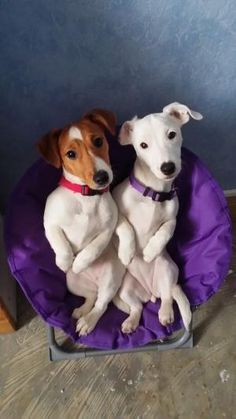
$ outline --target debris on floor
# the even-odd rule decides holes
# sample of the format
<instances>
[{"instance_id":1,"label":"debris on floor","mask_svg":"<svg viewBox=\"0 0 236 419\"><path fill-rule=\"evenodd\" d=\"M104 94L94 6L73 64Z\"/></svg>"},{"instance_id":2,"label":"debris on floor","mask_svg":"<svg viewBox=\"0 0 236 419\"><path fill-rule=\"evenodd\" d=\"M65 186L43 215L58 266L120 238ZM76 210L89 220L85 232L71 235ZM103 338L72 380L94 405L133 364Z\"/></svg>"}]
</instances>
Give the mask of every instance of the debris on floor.
<instances>
[{"instance_id":1,"label":"debris on floor","mask_svg":"<svg viewBox=\"0 0 236 419\"><path fill-rule=\"evenodd\" d=\"M223 383L228 382L228 381L230 377L230 376L229 372L225 369L224 368L221 372L220 370L219 376L220 374L221 382Z\"/></svg>"},{"instance_id":2,"label":"debris on floor","mask_svg":"<svg viewBox=\"0 0 236 419\"><path fill-rule=\"evenodd\" d=\"M144 374L142 370L141 369L138 373L137 377L137 381L141 381L140 380L143 376Z\"/></svg>"}]
</instances>

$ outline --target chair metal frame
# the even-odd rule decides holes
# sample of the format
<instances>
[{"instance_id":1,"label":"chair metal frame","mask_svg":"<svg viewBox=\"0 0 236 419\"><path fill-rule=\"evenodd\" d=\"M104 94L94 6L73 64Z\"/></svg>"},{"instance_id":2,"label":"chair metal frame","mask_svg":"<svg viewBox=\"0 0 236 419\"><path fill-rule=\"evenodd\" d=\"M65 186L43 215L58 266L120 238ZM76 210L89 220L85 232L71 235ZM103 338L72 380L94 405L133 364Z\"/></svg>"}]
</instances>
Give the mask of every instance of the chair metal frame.
<instances>
[{"instance_id":1,"label":"chair metal frame","mask_svg":"<svg viewBox=\"0 0 236 419\"><path fill-rule=\"evenodd\" d=\"M187 348L193 348L193 337L192 324L189 330L183 329L181 336L171 337L164 341L160 341L148 344L143 346L139 346L134 348L120 349L108 349L102 350L103 349L86 348L80 348L70 351L71 350L66 350L60 345L58 343L56 339L54 327L48 326L49 357L50 361L73 360L90 357L99 356L113 355L127 353L133 353L151 351L155 350L159 351L163 351L172 349Z\"/></svg>"}]
</instances>

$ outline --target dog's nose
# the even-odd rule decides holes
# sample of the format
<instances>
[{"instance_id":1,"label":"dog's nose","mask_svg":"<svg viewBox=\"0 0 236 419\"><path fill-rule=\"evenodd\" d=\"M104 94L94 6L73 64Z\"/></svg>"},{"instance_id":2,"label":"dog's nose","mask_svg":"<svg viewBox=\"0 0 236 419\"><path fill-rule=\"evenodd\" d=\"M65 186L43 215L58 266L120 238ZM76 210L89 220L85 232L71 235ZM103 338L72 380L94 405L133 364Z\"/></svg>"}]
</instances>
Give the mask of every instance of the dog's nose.
<instances>
[{"instance_id":1,"label":"dog's nose","mask_svg":"<svg viewBox=\"0 0 236 419\"><path fill-rule=\"evenodd\" d=\"M175 172L176 168L174 163L170 161L171 162L166 162L162 164L160 170L161 168L162 173L166 175L167 176L171 175Z\"/></svg>"},{"instance_id":2,"label":"dog's nose","mask_svg":"<svg viewBox=\"0 0 236 419\"><path fill-rule=\"evenodd\" d=\"M93 177L94 182L101 186L107 184L109 180L109 176L107 172L104 170L100 170L96 172Z\"/></svg>"}]
</instances>

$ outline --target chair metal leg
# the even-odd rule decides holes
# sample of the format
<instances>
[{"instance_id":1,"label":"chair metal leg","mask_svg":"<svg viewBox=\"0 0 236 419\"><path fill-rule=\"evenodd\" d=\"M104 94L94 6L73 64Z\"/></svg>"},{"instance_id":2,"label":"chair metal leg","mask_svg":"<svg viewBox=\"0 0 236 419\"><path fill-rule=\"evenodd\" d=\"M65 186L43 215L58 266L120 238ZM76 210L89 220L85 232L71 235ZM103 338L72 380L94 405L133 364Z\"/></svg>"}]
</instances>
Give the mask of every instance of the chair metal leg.
<instances>
[{"instance_id":1,"label":"chair metal leg","mask_svg":"<svg viewBox=\"0 0 236 419\"><path fill-rule=\"evenodd\" d=\"M190 330L184 330L182 335L172 338L162 342L152 343L146 345L128 349L120 349L102 350L98 349L88 348L77 349L73 351L64 350L57 342L56 340L54 327L48 325L49 357L50 361L69 360L73 360L88 357L107 355L112 355L125 353L144 352L152 350L157 350L161 351L180 348L193 348L193 336L192 327L190 327Z\"/></svg>"}]
</instances>

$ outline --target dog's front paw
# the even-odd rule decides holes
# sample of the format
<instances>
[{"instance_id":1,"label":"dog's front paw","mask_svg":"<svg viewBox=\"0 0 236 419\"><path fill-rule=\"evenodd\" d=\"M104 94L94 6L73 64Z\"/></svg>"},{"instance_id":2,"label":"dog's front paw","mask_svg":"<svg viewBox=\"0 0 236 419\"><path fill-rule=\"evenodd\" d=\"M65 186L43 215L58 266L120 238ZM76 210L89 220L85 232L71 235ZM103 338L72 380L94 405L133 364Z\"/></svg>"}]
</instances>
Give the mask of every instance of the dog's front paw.
<instances>
[{"instance_id":1,"label":"dog's front paw","mask_svg":"<svg viewBox=\"0 0 236 419\"><path fill-rule=\"evenodd\" d=\"M89 262L88 258L85 257L85 255L83 256L79 253L76 257L73 263L72 267L72 271L76 274L78 274L83 271L89 266Z\"/></svg>"},{"instance_id":2,"label":"dog's front paw","mask_svg":"<svg viewBox=\"0 0 236 419\"><path fill-rule=\"evenodd\" d=\"M122 246L120 245L118 249L118 256L120 260L124 266L128 266L132 260L135 255L136 248L135 243L130 243L129 246Z\"/></svg>"},{"instance_id":3,"label":"dog's front paw","mask_svg":"<svg viewBox=\"0 0 236 419\"><path fill-rule=\"evenodd\" d=\"M119 249L118 254L118 256L121 262L124 266L128 266L130 263L134 255L131 253L127 251L126 252L122 249Z\"/></svg>"},{"instance_id":4,"label":"dog's front paw","mask_svg":"<svg viewBox=\"0 0 236 419\"><path fill-rule=\"evenodd\" d=\"M163 244L161 240L157 240L157 239L158 238L154 237L150 239L143 251L143 258L145 262L149 263L151 262L161 254L163 250Z\"/></svg>"},{"instance_id":5,"label":"dog's front paw","mask_svg":"<svg viewBox=\"0 0 236 419\"><path fill-rule=\"evenodd\" d=\"M160 323L164 326L168 326L168 325L173 323L174 321L174 313L173 308L171 305L165 306L166 305L162 306L162 304L160 308L158 314Z\"/></svg>"},{"instance_id":6,"label":"dog's front paw","mask_svg":"<svg viewBox=\"0 0 236 419\"><path fill-rule=\"evenodd\" d=\"M148 263L152 262L157 255L157 251L156 246L154 242L152 242L152 239L151 239L146 246L143 251L143 257L144 261Z\"/></svg>"},{"instance_id":7,"label":"dog's front paw","mask_svg":"<svg viewBox=\"0 0 236 419\"><path fill-rule=\"evenodd\" d=\"M69 254L65 256L57 255L56 256L55 262L58 267L64 272L67 273L72 266L73 260L73 254Z\"/></svg>"}]
</instances>

